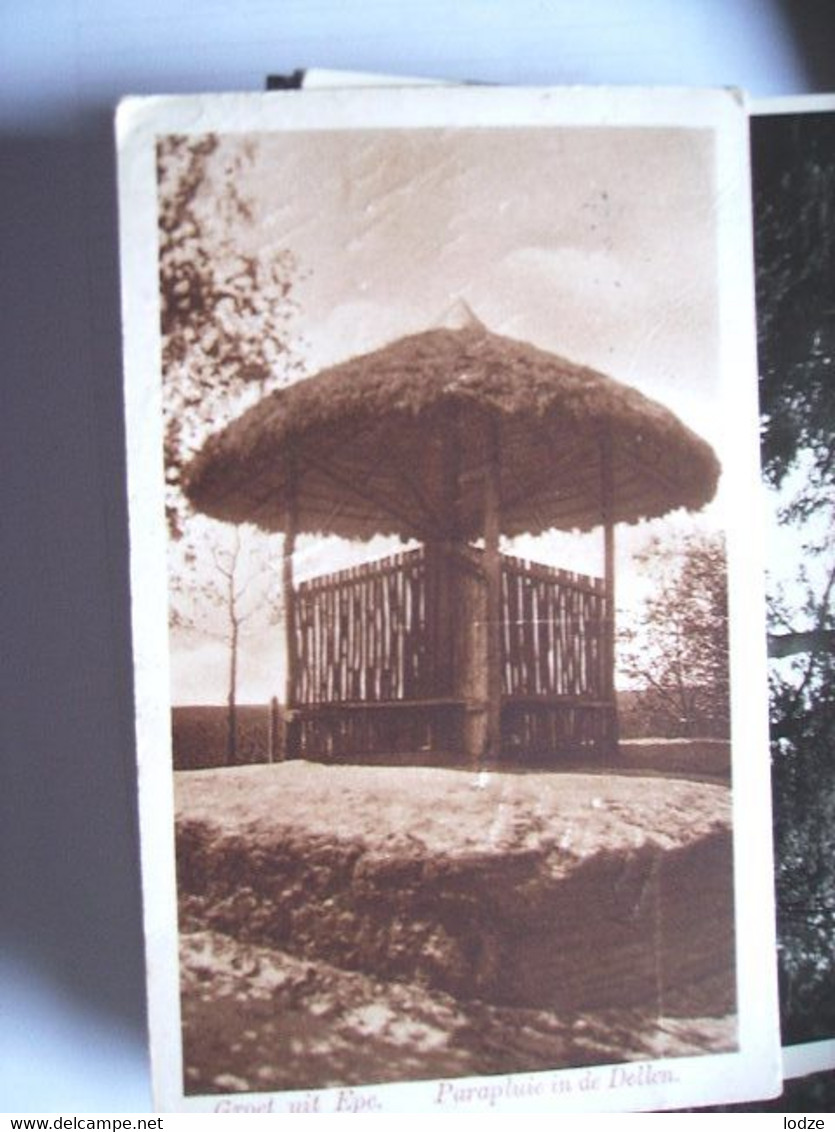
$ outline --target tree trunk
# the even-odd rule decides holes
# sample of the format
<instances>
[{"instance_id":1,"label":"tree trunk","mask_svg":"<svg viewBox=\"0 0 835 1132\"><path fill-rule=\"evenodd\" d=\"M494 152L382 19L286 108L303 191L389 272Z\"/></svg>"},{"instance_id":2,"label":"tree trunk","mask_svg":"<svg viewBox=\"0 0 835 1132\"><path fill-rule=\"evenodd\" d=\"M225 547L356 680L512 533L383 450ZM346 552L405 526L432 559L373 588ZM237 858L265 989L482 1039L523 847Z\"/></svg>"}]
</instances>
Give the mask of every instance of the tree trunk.
<instances>
[{"instance_id":1,"label":"tree trunk","mask_svg":"<svg viewBox=\"0 0 835 1132\"><path fill-rule=\"evenodd\" d=\"M270 701L269 712L268 763L280 762L283 757L281 740L279 703L277 697L273 696Z\"/></svg>"},{"instance_id":2,"label":"tree trunk","mask_svg":"<svg viewBox=\"0 0 835 1132\"><path fill-rule=\"evenodd\" d=\"M232 620L232 630L230 638L230 659L229 682L227 701L227 752L226 762L229 767L236 765L238 760L237 741L237 712L236 697L237 675L238 643L239 627L233 613Z\"/></svg>"}]
</instances>

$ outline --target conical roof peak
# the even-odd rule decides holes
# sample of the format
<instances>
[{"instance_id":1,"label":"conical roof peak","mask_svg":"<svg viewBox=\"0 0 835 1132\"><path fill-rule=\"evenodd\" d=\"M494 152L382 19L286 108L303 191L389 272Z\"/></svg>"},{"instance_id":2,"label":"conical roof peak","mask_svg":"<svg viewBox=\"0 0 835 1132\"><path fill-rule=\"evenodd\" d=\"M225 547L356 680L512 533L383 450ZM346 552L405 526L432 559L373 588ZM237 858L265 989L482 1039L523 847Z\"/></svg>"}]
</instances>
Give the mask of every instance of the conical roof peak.
<instances>
[{"instance_id":1,"label":"conical roof peak","mask_svg":"<svg viewBox=\"0 0 835 1132\"><path fill-rule=\"evenodd\" d=\"M487 331L484 323L477 317L468 303L459 296L446 310L436 324L434 329L462 330L474 330Z\"/></svg>"}]
</instances>

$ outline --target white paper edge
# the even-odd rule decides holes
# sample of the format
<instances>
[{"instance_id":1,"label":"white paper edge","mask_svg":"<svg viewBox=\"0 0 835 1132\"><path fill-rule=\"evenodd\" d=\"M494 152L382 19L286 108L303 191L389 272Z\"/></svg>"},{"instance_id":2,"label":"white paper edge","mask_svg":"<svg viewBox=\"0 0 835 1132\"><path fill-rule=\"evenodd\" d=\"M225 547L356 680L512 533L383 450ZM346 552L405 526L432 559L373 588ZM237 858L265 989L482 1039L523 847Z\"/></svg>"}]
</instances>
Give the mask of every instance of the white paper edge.
<instances>
[{"instance_id":1,"label":"white paper edge","mask_svg":"<svg viewBox=\"0 0 835 1132\"><path fill-rule=\"evenodd\" d=\"M423 77L383 75L378 73L321 68L312 68L304 70L302 77L302 89L342 88L389 86L440 86L463 85L453 81Z\"/></svg>"},{"instance_id":2,"label":"white paper edge","mask_svg":"<svg viewBox=\"0 0 835 1132\"><path fill-rule=\"evenodd\" d=\"M783 1051L784 1077L789 1078L795 1078L829 1070L835 1069L835 1038L784 1046Z\"/></svg>"},{"instance_id":3,"label":"white paper edge","mask_svg":"<svg viewBox=\"0 0 835 1132\"><path fill-rule=\"evenodd\" d=\"M835 94L823 94L821 95L802 95L751 99L749 106L751 116L758 116L835 111Z\"/></svg>"},{"instance_id":4,"label":"white paper edge","mask_svg":"<svg viewBox=\"0 0 835 1132\"><path fill-rule=\"evenodd\" d=\"M835 1038L783 1046L784 1074L786 1078L794 1078L835 1068ZM749 107L751 116L772 116L835 112L835 94L818 94L751 99Z\"/></svg>"},{"instance_id":5,"label":"white paper edge","mask_svg":"<svg viewBox=\"0 0 835 1132\"><path fill-rule=\"evenodd\" d=\"M750 687L738 681L734 689L734 854L736 874L736 914L740 1033L740 1052L652 1062L654 1072L690 1075L680 1087L667 1083L642 1089L625 1104L623 1091L579 1097L567 1111L623 1111L761 1098L781 1091L782 1069L778 1040L776 973L768 959L773 953L773 897L766 699L750 692L765 686L762 512L759 490L754 335L735 332L743 320L753 327L754 312L747 146L739 145L739 124L746 111L740 92L672 90L583 88L437 89L420 90L392 89L384 100L372 91L323 90L125 100L117 113L119 164L132 600L143 879L154 1097L159 1111L213 1111L224 1098L182 1096L174 857L162 452L153 142L156 134L178 132L394 128L418 120L421 126L606 125L717 126L719 237L726 295L720 323L726 419L749 424L725 454L725 473L747 501L729 535L731 600L735 608L731 639L732 668L747 675ZM425 1082L374 1087L388 1111L437 1111ZM250 1094L252 1104L292 1100L293 1093ZM514 1102L513 1111L542 1111L540 1100ZM547 1075L579 1078L585 1070L563 1070ZM458 1105L455 1112L482 1111L480 1105ZM749 382L732 382L739 373L749 373ZM246 1094L226 1099L242 1105Z\"/></svg>"},{"instance_id":6,"label":"white paper edge","mask_svg":"<svg viewBox=\"0 0 835 1132\"><path fill-rule=\"evenodd\" d=\"M179 982L177 972L177 908L174 863L174 817L170 715L170 690L167 593L163 579L166 571L166 531L160 519L164 490L162 404L160 376L159 287L156 257L156 194L132 192L134 186L156 178L153 149L121 145L124 117L117 115L119 236L123 336L131 602L141 863L152 1090L158 1110L181 1061L179 1031ZM149 253L143 243L152 229L154 234Z\"/></svg>"}]
</instances>

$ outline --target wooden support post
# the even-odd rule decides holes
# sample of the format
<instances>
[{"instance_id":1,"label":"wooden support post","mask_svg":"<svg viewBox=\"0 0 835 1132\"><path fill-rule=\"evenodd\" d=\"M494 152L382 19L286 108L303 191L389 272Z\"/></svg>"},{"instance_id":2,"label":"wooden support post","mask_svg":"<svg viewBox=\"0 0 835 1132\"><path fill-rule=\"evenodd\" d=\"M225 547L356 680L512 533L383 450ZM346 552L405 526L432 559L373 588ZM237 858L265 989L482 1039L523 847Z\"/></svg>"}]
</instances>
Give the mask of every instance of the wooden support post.
<instances>
[{"instance_id":1,"label":"wooden support post","mask_svg":"<svg viewBox=\"0 0 835 1132\"><path fill-rule=\"evenodd\" d=\"M424 551L427 664L424 674L425 682L420 694L425 698L435 698L449 693L444 686L443 676L444 658L441 654L443 642L443 629L442 622L446 608L446 597L441 563L442 555L442 545L439 539L430 539L425 543Z\"/></svg>"},{"instance_id":2,"label":"wooden support post","mask_svg":"<svg viewBox=\"0 0 835 1132\"><path fill-rule=\"evenodd\" d=\"M269 703L268 743L267 762L272 763L282 760L283 756L281 739L279 731L280 717L279 705L277 697L273 696Z\"/></svg>"},{"instance_id":3,"label":"wooden support post","mask_svg":"<svg viewBox=\"0 0 835 1132\"><path fill-rule=\"evenodd\" d=\"M610 705L609 716L610 723L609 748L612 754L617 754L619 738L618 715L615 684L616 626L615 612L616 590L614 502L614 485L611 435L607 432L601 440L601 488L604 541L604 573L605 605L603 653L604 663L604 695Z\"/></svg>"},{"instance_id":4,"label":"wooden support post","mask_svg":"<svg viewBox=\"0 0 835 1132\"><path fill-rule=\"evenodd\" d=\"M295 713L297 702L298 655L296 629L296 597L293 568L298 517L296 470L293 457L288 456L288 481L283 548L282 577L284 604L286 654L285 729L285 758L299 757L299 728Z\"/></svg>"},{"instance_id":5,"label":"wooden support post","mask_svg":"<svg viewBox=\"0 0 835 1132\"><path fill-rule=\"evenodd\" d=\"M499 546L501 523L501 456L498 421L492 417L487 420L484 483L484 569L486 585L486 667L487 719L482 759L484 763L494 763L499 760L501 748L501 707L502 691L501 652L501 564Z\"/></svg>"}]
</instances>

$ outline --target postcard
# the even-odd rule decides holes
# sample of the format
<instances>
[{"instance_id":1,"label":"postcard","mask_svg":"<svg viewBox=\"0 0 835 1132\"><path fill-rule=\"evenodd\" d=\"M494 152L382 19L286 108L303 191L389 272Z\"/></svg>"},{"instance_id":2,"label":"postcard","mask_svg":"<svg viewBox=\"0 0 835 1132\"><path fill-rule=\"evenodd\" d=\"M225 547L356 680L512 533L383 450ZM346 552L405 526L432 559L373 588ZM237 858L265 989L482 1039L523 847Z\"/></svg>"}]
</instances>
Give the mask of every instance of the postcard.
<instances>
[{"instance_id":1,"label":"postcard","mask_svg":"<svg viewBox=\"0 0 835 1132\"><path fill-rule=\"evenodd\" d=\"M751 139L763 471L767 494L766 561L770 664L770 709L777 915L777 954L784 1078L797 1078L835 1066L835 1041L828 988L832 966L830 834L831 776L826 770L832 704L826 693L830 667L828 591L831 539L825 470L835 428L825 397L831 279L827 200L831 164L834 97L822 95L750 100L749 105ZM315 69L298 73L298 84L307 88L421 84L432 80ZM796 439L789 447L790 459L774 459L775 449L785 442L787 413L773 410L774 401L785 407L801 392L805 413L792 414ZM810 298L802 321L795 317L799 295ZM814 417L815 429L805 429L804 420Z\"/></svg>"},{"instance_id":2,"label":"postcard","mask_svg":"<svg viewBox=\"0 0 835 1132\"><path fill-rule=\"evenodd\" d=\"M829 743L835 709L832 698L833 635L831 589L833 570L831 454L835 432L832 392L832 343L835 294L830 208L835 147L835 97L818 96L757 100L752 105L751 131L760 378L762 393L764 478L769 490L767 558L779 980L785 1075L798 1076L835 1067L835 1019L831 994L835 905L831 843L834 788Z\"/></svg>"},{"instance_id":3,"label":"postcard","mask_svg":"<svg viewBox=\"0 0 835 1132\"><path fill-rule=\"evenodd\" d=\"M834 102L832 95L750 99L750 114L763 473L767 494L766 566L770 663L769 684L777 926L777 954L784 1078L798 1078L835 1067L834 1029L828 988L833 963L830 849L832 778L827 769L832 706L825 690L830 681L829 577L831 573L831 520L825 471L835 425L826 399L832 252L828 220ZM296 73L303 88L425 84L430 79L314 69ZM802 413L791 413L795 437L782 460L774 452L786 442L786 408L801 393ZM799 302L806 309L802 320L796 317Z\"/></svg>"},{"instance_id":4,"label":"postcard","mask_svg":"<svg viewBox=\"0 0 835 1132\"><path fill-rule=\"evenodd\" d=\"M151 1044L156 1105L163 1111L321 1112L628 1111L758 1098L780 1091L781 1071L774 948L759 449L746 105L737 92L422 87L127 100L118 111L120 209L137 734Z\"/></svg>"}]
</instances>

